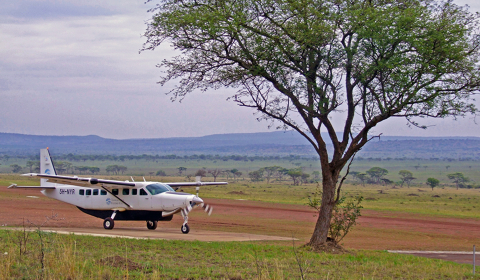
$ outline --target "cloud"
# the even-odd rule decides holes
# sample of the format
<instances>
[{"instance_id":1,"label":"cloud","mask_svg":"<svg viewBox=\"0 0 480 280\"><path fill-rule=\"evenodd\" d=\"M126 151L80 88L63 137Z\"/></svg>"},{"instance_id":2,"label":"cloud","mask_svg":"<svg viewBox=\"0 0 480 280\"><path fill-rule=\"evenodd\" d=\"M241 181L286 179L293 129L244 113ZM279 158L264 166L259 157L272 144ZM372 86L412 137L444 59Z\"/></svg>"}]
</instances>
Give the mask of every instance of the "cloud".
<instances>
[{"instance_id":1,"label":"cloud","mask_svg":"<svg viewBox=\"0 0 480 280\"><path fill-rule=\"evenodd\" d=\"M3 1L0 5L0 15L6 16L6 15L18 18L31 20L34 19L49 19L71 17L96 16L106 16L118 13L117 7L112 1L70 1L62 0L64 1L57 0L53 1L45 0L41 1L35 0L17 0L13 1Z\"/></svg>"},{"instance_id":2,"label":"cloud","mask_svg":"<svg viewBox=\"0 0 480 280\"><path fill-rule=\"evenodd\" d=\"M2 39L0 46L0 97L2 101L0 132L13 132L33 134L68 135L84 135L95 134L106 137L119 138L141 138L187 136L196 136L223 133L268 131L266 122L256 122L253 110L239 107L224 100L235 91L230 89L193 93L186 97L182 103L172 102L165 94L176 82L171 82L164 87L156 84L162 72L154 66L164 58L173 56L176 52L167 45L156 50L138 53L145 39L140 36L145 30L144 21L152 16L146 12L156 3L145 4L141 1L121 0L82 0L16 0L0 2L0 35ZM480 131L469 120L460 122L465 135L473 135L472 131ZM412 133L403 123L393 131L390 126L384 126L382 131L392 131L388 134ZM437 130L444 135L449 131Z\"/></svg>"}]
</instances>

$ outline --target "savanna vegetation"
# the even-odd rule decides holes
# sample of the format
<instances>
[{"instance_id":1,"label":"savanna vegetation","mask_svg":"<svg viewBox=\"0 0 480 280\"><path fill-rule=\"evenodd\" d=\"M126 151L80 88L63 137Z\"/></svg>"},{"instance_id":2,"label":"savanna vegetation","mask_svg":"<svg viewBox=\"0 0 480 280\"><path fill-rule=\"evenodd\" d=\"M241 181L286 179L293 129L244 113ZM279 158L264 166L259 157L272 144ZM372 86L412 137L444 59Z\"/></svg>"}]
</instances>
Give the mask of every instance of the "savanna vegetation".
<instances>
[{"instance_id":1,"label":"savanna vegetation","mask_svg":"<svg viewBox=\"0 0 480 280\"><path fill-rule=\"evenodd\" d=\"M361 279L365 278L374 279L394 278L399 279L475 279L471 273L471 266L406 255L392 254L387 252L358 250L342 254L319 254L300 247L292 242L287 246L277 246L253 242L199 242L152 240L143 240L65 235L34 231L30 232L6 230L0 230L0 279L186 279ZM41 241L44 246L38 246Z\"/></svg>"},{"instance_id":2,"label":"savanna vegetation","mask_svg":"<svg viewBox=\"0 0 480 280\"><path fill-rule=\"evenodd\" d=\"M34 279L40 278L55 279L99 279L125 277L136 279L170 278L255 279L282 279L301 278L302 272L305 279L327 278L331 279L362 278L399 278L406 279L433 278L446 279L470 277L471 266L374 251L351 250L347 253L337 255L315 253L300 247L305 242L297 241L294 248L292 242L268 244L264 242L230 243L213 243L95 238L32 232L24 244L21 240L25 233L0 230L1 242L2 279L13 279L21 275ZM345 199L352 201L362 196L361 206L365 210L378 211L384 215L408 213L436 218L442 217L480 219L479 206L480 194L476 188L478 162L472 161L433 161L363 159L351 165L352 170L343 187ZM214 160L188 159L181 158L155 161L138 159L124 160L121 164L127 167L124 175L107 173L106 167L121 163L114 161L81 161L82 165L100 166L100 177L124 180L139 180L178 181L188 180L199 174L205 176L204 180L226 180L230 182L228 186L203 187L200 192L203 199L216 198L237 199L275 203L305 205L312 199L318 199L318 180L320 176L315 169L315 161L301 158L292 159L241 161L230 160L219 163ZM23 185L38 185L38 180L11 174L2 174L0 178L0 185L6 186L13 182ZM458 189L456 179L449 179L448 174L462 173L472 187L465 186ZM287 173L290 169L310 176L297 182ZM40 266L41 248L38 242L40 235L44 240L44 269ZM9 162L24 166L23 170L29 172L25 159L9 158ZM438 178L442 181L432 189L427 179L433 177ZM195 264L178 268L178 260ZM255 179L249 176L249 172L258 172L262 175ZM76 168L70 168L68 173L78 174ZM360 180L361 174L365 174L366 180ZM339 265L346 268L342 270L336 269ZM307 236L299 236L303 241Z\"/></svg>"},{"instance_id":3,"label":"savanna vegetation","mask_svg":"<svg viewBox=\"0 0 480 280\"><path fill-rule=\"evenodd\" d=\"M194 176L200 175L206 180L251 181L271 183L279 182L297 185L320 182L322 177L319 171L319 165L316 159L297 156L248 156L232 155L228 156L212 155L167 156L135 155L128 156L82 155L59 155L54 157L54 163L57 170L60 174L70 174L90 176L124 175L149 179L158 176L155 180L166 181L166 177L180 176L185 177L176 180L193 180ZM433 178L439 180L439 187L453 186L457 188L477 188L480 180L480 175L477 171L480 167L480 161L464 158L433 158L429 159L413 158L364 158L358 157L352 164L346 182L353 184L374 184L386 186L410 187L427 185L427 178ZM39 168L38 156L22 157L9 156L0 159L0 174L38 172Z\"/></svg>"}]
</instances>

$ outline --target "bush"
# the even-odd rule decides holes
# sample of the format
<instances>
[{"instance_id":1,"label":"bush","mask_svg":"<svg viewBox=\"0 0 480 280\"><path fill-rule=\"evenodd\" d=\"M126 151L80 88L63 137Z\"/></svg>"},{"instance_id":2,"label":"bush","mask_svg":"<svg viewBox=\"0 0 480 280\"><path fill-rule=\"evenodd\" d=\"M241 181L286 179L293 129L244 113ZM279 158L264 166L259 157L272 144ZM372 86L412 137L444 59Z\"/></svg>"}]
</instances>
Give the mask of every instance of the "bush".
<instances>
[{"instance_id":1,"label":"bush","mask_svg":"<svg viewBox=\"0 0 480 280\"><path fill-rule=\"evenodd\" d=\"M353 197L348 199L343 195L336 204L333 210L333 212L329 230L329 236L334 243L337 244L346 236L356 223L357 219L361 216L361 209L364 207L360 205L363 200L362 196ZM316 190L313 194L308 196L308 200L307 205L319 211L321 206L321 202L322 192L320 189L319 185L317 185Z\"/></svg>"}]
</instances>

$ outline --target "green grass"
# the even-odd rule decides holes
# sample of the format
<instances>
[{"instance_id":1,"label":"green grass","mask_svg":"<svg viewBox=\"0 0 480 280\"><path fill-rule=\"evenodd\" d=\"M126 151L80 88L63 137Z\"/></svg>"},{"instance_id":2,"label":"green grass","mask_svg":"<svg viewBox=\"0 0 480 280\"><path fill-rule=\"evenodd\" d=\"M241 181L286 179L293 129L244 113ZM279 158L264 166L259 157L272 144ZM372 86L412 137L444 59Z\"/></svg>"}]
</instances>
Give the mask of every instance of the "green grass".
<instances>
[{"instance_id":1,"label":"green grass","mask_svg":"<svg viewBox=\"0 0 480 280\"><path fill-rule=\"evenodd\" d=\"M406 255L393 254L381 251L353 251L341 254L315 253L303 248L288 246L267 245L253 242L200 242L153 240L141 240L82 236L41 233L44 241L44 270L41 266L41 253L37 231L28 233L26 252L21 255L19 246L23 231L0 230L0 279L7 279L140 279L300 279L300 265L306 279L466 279L478 279L471 276L472 266Z\"/></svg>"}]
</instances>

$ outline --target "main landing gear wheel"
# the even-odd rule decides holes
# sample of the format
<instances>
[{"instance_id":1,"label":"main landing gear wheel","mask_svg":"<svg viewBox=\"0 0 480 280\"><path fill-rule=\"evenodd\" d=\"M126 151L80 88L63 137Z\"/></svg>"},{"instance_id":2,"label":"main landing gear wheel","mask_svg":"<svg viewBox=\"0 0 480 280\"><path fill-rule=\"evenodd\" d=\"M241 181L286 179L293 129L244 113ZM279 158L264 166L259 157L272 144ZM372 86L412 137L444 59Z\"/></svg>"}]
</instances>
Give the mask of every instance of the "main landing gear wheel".
<instances>
[{"instance_id":1,"label":"main landing gear wheel","mask_svg":"<svg viewBox=\"0 0 480 280\"><path fill-rule=\"evenodd\" d=\"M182 224L181 230L183 234L188 234L190 230L189 226L187 225L189 224L184 224L183 226Z\"/></svg>"},{"instance_id":2,"label":"main landing gear wheel","mask_svg":"<svg viewBox=\"0 0 480 280\"><path fill-rule=\"evenodd\" d=\"M148 221L146 222L147 224L147 228L150 230L155 230L157 227L157 221Z\"/></svg>"},{"instance_id":3,"label":"main landing gear wheel","mask_svg":"<svg viewBox=\"0 0 480 280\"><path fill-rule=\"evenodd\" d=\"M105 229L110 230L114 228L114 220L111 218L109 217L105 219L103 225Z\"/></svg>"}]
</instances>

